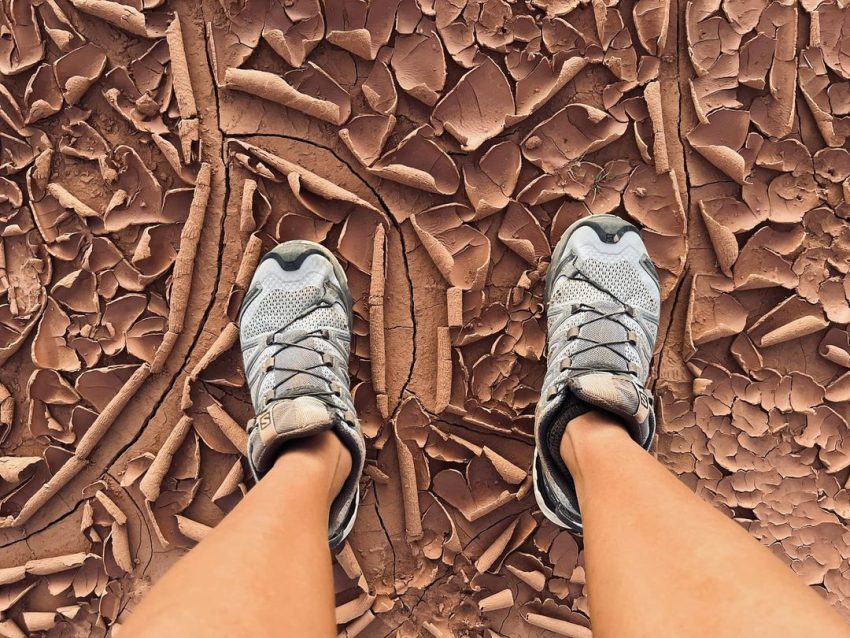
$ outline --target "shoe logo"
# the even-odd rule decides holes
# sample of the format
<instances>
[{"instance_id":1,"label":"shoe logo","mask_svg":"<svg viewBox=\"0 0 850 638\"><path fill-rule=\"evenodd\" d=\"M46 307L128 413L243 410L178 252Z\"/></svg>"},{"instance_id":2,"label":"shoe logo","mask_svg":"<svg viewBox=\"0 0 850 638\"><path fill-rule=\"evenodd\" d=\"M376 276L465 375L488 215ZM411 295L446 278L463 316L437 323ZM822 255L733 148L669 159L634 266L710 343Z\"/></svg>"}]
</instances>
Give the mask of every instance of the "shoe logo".
<instances>
[{"instance_id":1,"label":"shoe logo","mask_svg":"<svg viewBox=\"0 0 850 638\"><path fill-rule=\"evenodd\" d=\"M272 425L272 421L271 416L269 412L264 412L257 417L257 422L261 430Z\"/></svg>"}]
</instances>

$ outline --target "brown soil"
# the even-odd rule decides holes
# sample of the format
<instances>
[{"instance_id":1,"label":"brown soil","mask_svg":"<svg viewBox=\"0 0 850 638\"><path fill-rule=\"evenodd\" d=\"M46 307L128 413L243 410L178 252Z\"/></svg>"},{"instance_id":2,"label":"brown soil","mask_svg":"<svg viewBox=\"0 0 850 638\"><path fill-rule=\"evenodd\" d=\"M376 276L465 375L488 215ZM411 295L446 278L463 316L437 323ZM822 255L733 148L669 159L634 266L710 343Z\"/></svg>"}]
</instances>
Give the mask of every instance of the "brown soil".
<instances>
[{"instance_id":1,"label":"brown soil","mask_svg":"<svg viewBox=\"0 0 850 638\"><path fill-rule=\"evenodd\" d=\"M533 0L511 4L501 0L292 0L38 0L0 4L0 443L0 634L105 635L170 565L234 507L247 488L244 424L251 415L240 366L236 312L259 256L278 241L300 237L322 241L343 259L355 298L354 393L370 449L354 535L337 556L338 616L342 636L579 635L588 624L581 542L542 519L530 490L532 414L542 379L545 330L541 292L551 248L571 222L590 213L617 212L638 224L662 276L665 304L654 382L661 416L657 455L693 489L740 522L845 614L850 615L850 335L850 151L850 11L845 2Z\"/></svg>"}]
</instances>

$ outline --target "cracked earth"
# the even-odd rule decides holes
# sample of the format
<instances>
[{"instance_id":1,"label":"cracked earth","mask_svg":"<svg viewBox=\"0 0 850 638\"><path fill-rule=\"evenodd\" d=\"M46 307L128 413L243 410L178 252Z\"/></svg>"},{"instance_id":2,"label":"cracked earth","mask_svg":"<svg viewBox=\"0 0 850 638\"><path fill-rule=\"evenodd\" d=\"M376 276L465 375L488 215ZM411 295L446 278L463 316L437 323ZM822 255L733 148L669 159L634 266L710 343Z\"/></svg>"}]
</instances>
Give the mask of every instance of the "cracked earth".
<instances>
[{"instance_id":1,"label":"cracked earth","mask_svg":"<svg viewBox=\"0 0 850 638\"><path fill-rule=\"evenodd\" d=\"M661 275L665 302L653 378L661 422L655 453L690 487L738 522L850 618L850 276L850 8L845 0L267 0L1 0L0 22L0 635L105 636L118 626L153 582L231 510L250 486L243 453L251 409L241 370L236 312L261 254L280 241L302 238L323 242L342 259L356 302L351 374L369 454L355 531L335 558L338 626L342 636L584 636L589 626L581 540L543 520L530 493L532 415L545 368L542 281L552 248L569 224L587 214L614 212L638 225Z\"/></svg>"}]
</instances>

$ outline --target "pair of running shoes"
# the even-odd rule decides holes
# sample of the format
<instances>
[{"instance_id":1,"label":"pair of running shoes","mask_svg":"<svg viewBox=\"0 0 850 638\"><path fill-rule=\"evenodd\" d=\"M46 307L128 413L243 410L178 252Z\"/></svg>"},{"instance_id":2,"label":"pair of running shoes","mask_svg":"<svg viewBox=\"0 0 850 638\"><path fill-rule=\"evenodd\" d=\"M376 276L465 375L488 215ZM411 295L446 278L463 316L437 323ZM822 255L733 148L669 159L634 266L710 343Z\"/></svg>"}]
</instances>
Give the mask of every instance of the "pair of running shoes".
<instances>
[{"instance_id":1,"label":"pair of running shoes","mask_svg":"<svg viewBox=\"0 0 850 638\"><path fill-rule=\"evenodd\" d=\"M545 284L547 323L547 369L535 415L534 493L542 513L556 524L580 533L582 522L573 480L559 453L561 440L569 421L592 409L614 414L636 442L648 450L655 434L655 416L651 392L645 388L657 333L660 310L659 279L636 227L613 215L595 215L578 220L564 234L553 253ZM341 544L353 527L359 500L359 481L366 457L365 445L350 391L348 369L352 324L352 300L343 269L335 257L321 245L304 241L289 241L278 246L261 259L240 311L240 338L247 381L256 415L248 424L248 461L257 480L269 470L289 440L333 430L352 455L352 470L331 508L328 536L332 548Z\"/></svg>"}]
</instances>

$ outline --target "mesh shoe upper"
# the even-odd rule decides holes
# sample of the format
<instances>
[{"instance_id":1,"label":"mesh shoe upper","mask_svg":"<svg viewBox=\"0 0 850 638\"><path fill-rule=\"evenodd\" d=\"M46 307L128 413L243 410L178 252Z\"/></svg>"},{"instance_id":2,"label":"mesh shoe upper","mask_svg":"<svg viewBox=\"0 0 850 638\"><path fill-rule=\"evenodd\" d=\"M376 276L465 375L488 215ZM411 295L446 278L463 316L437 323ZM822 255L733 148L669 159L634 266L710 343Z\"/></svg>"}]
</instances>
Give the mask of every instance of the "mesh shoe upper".
<instances>
[{"instance_id":1,"label":"mesh shoe upper","mask_svg":"<svg viewBox=\"0 0 850 638\"><path fill-rule=\"evenodd\" d=\"M556 522L576 530L580 529L581 521L571 477L559 455L559 444L568 420L576 414L575 404L607 410L619 416L635 440L648 448L654 435L655 419L650 395L643 386L648 376L657 332L660 307L660 289L657 276L636 228L615 216L589 216L578 222L566 232L555 251L547 277L548 365L536 416L537 454L535 465L536 494L544 512Z\"/></svg>"},{"instance_id":2,"label":"mesh shoe upper","mask_svg":"<svg viewBox=\"0 0 850 638\"><path fill-rule=\"evenodd\" d=\"M282 244L265 256L256 271L240 312L240 336L246 376L256 416L249 424L248 460L252 470L258 479L271 467L287 441L330 430L336 433L352 454L352 472L332 507L328 533L332 545L339 545L350 529L357 507L359 478L365 458L365 448L349 389L348 362L351 342L352 302L343 271L331 253L317 243L297 241Z\"/></svg>"}]
</instances>

